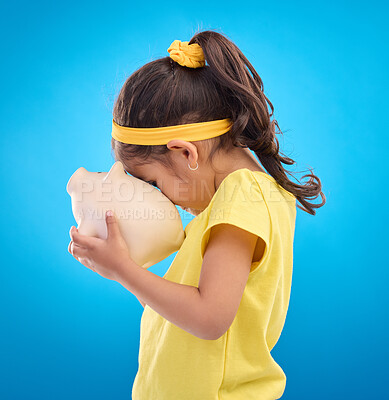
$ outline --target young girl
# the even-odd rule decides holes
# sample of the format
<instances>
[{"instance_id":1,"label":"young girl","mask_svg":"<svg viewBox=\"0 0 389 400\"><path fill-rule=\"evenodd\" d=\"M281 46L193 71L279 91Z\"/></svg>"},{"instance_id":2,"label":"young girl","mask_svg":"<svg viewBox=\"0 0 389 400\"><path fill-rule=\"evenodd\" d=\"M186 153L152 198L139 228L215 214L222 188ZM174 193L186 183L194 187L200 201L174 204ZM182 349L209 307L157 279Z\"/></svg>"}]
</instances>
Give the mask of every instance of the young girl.
<instances>
[{"instance_id":1,"label":"young girl","mask_svg":"<svg viewBox=\"0 0 389 400\"><path fill-rule=\"evenodd\" d=\"M132 74L124 84L116 101L113 114L112 146L116 160L120 160L129 173L156 186L175 204L197 216L185 227L185 240L163 278L135 264L131 259L131 249L126 248L114 216L107 216L108 240L102 240L81 235L72 227L69 251L83 264L109 279L115 279L134 294L144 307L140 330L139 366L132 390L133 400L197 400L278 399L283 395L287 376L270 354L283 329L290 298L296 206L313 215L325 202L320 180L314 174L304 186L289 181L282 164L292 165L295 161L281 155L275 129L278 122L269 120L273 113L273 106L264 94L262 80L239 48L222 34L210 30L197 33L189 42L174 41L168 49L169 56L148 63ZM320 193L322 204L311 204L306 200L317 198ZM271 106L272 113L268 112L267 103ZM254 151L260 163L249 149Z\"/></svg>"}]
</instances>

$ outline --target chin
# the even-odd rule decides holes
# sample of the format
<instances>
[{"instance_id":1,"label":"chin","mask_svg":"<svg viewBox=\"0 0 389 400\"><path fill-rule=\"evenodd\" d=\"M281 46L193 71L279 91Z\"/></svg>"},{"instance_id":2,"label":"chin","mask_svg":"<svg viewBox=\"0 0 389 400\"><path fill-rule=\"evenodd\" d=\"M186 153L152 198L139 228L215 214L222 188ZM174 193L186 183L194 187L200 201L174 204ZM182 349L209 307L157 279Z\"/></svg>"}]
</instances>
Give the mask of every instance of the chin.
<instances>
[{"instance_id":1,"label":"chin","mask_svg":"<svg viewBox=\"0 0 389 400\"><path fill-rule=\"evenodd\" d=\"M194 209L180 206L183 210L195 216L198 216L196 215L200 214L201 211L199 210Z\"/></svg>"}]
</instances>

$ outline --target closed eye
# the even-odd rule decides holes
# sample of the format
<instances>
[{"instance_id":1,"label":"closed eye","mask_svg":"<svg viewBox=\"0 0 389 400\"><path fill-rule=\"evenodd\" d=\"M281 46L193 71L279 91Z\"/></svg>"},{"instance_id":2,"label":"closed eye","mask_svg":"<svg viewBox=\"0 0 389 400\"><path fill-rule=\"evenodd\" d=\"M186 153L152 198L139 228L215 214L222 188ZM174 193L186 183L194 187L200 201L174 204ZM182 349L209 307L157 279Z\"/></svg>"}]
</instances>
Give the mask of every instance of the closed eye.
<instances>
[{"instance_id":1,"label":"closed eye","mask_svg":"<svg viewBox=\"0 0 389 400\"><path fill-rule=\"evenodd\" d=\"M126 170L125 171L126 173L133 176L138 179L142 180L147 183L159 189L157 185L156 181L146 181L140 177L135 176L137 175L131 174Z\"/></svg>"},{"instance_id":2,"label":"closed eye","mask_svg":"<svg viewBox=\"0 0 389 400\"><path fill-rule=\"evenodd\" d=\"M148 181L146 182L152 185L157 188L158 188L157 183L154 181Z\"/></svg>"}]
</instances>

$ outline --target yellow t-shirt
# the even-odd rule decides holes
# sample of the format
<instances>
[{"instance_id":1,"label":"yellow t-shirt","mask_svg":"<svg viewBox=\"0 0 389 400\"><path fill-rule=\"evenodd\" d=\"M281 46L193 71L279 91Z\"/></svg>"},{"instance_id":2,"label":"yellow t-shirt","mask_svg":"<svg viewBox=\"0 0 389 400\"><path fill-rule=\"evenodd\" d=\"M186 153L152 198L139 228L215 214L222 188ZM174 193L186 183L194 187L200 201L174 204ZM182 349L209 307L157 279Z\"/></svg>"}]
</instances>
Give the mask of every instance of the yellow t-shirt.
<instances>
[{"instance_id":1,"label":"yellow t-shirt","mask_svg":"<svg viewBox=\"0 0 389 400\"><path fill-rule=\"evenodd\" d=\"M189 222L185 228L185 240L163 278L186 285L198 286L203 257L208 242L211 226L222 223L229 223L260 236L267 245L262 260L252 263L247 283L235 319L225 334L216 340L201 339L174 325L146 305L141 320L140 333L139 368L133 384L132 393L133 400L271 400L281 398L286 385L286 377L282 369L271 356L270 352L278 340L284 325L290 297L293 259L293 246L296 212L296 198L282 187L268 174L243 168L230 173L221 183L206 209Z\"/></svg>"}]
</instances>

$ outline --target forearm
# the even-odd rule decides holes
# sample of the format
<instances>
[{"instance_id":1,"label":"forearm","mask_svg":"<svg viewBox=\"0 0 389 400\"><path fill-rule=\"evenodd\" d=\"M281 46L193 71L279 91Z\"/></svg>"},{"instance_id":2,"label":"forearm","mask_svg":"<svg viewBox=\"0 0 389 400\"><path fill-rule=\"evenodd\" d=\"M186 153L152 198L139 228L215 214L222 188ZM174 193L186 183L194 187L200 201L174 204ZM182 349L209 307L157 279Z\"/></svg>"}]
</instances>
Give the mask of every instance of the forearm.
<instances>
[{"instance_id":1,"label":"forearm","mask_svg":"<svg viewBox=\"0 0 389 400\"><path fill-rule=\"evenodd\" d=\"M163 278L141 267L130 259L126 264L121 267L118 282L160 315L175 325L197 337L204 339L210 339L211 328L208 324L207 311L203 300L197 287L193 286L176 283Z\"/></svg>"},{"instance_id":2,"label":"forearm","mask_svg":"<svg viewBox=\"0 0 389 400\"><path fill-rule=\"evenodd\" d=\"M143 307L144 308L145 307L145 303L136 296L135 296L141 304Z\"/></svg>"}]
</instances>

